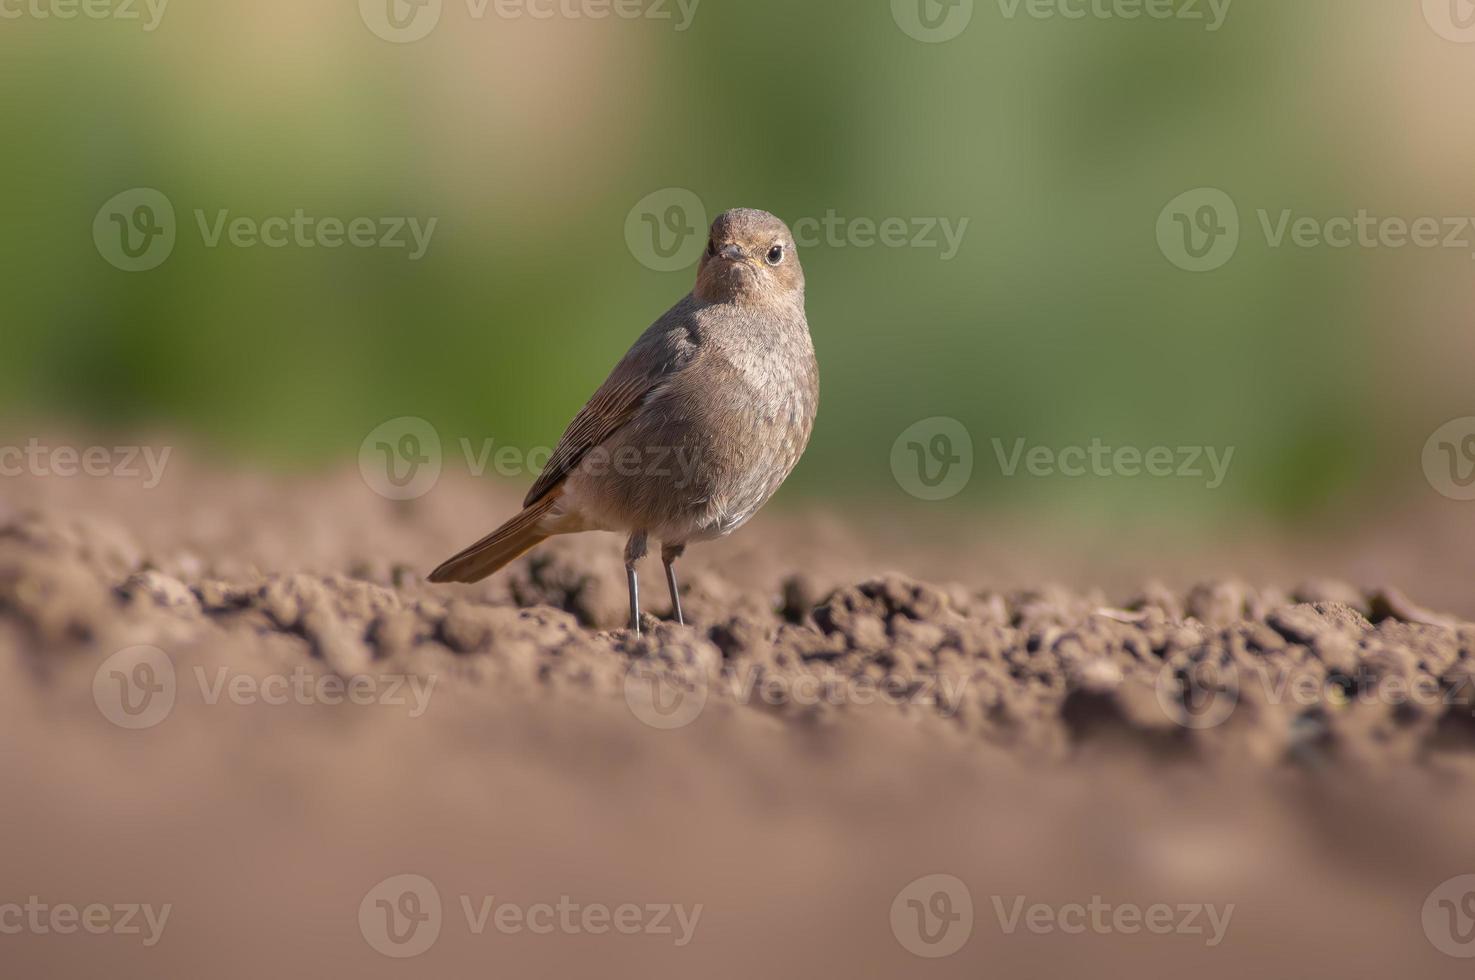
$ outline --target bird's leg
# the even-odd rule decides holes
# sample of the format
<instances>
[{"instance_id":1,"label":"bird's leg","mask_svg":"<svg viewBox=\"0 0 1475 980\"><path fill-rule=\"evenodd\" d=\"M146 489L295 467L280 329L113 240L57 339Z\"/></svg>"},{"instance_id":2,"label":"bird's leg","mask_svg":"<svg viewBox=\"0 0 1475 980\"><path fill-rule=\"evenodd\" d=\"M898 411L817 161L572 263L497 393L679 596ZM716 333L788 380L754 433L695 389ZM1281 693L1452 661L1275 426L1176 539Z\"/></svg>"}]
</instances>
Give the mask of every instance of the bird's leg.
<instances>
[{"instance_id":1,"label":"bird's leg","mask_svg":"<svg viewBox=\"0 0 1475 980\"><path fill-rule=\"evenodd\" d=\"M625 562L629 595L630 611L630 628L636 635L640 635L640 617L639 594L636 564L647 552L647 537L645 531L636 531L629 537L625 551Z\"/></svg>"},{"instance_id":2,"label":"bird's leg","mask_svg":"<svg viewBox=\"0 0 1475 980\"><path fill-rule=\"evenodd\" d=\"M662 555L672 607L672 614L678 624L685 625L680 600L678 586L674 570L674 562L681 557L685 549L685 544L674 545L663 544Z\"/></svg>"}]
</instances>

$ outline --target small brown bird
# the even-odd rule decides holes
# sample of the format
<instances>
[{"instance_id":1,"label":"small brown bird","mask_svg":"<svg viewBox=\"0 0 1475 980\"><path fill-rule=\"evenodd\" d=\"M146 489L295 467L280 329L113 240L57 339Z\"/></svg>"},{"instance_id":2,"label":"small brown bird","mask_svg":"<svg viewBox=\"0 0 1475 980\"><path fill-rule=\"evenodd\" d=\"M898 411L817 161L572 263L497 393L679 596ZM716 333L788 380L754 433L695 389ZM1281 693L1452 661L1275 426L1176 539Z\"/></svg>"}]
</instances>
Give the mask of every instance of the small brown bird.
<instances>
[{"instance_id":1,"label":"small brown bird","mask_svg":"<svg viewBox=\"0 0 1475 980\"><path fill-rule=\"evenodd\" d=\"M648 536L659 540L675 620L684 623L673 564L689 543L722 538L743 525L767 502L791 472L808 443L818 406L818 370L804 308L805 281L791 232L779 218L760 210L734 209L715 219L693 290L641 336L569 426L515 518L434 570L431 582L479 582L551 536L593 530L628 532L625 555L632 630L640 632L637 561L646 554Z\"/></svg>"}]
</instances>

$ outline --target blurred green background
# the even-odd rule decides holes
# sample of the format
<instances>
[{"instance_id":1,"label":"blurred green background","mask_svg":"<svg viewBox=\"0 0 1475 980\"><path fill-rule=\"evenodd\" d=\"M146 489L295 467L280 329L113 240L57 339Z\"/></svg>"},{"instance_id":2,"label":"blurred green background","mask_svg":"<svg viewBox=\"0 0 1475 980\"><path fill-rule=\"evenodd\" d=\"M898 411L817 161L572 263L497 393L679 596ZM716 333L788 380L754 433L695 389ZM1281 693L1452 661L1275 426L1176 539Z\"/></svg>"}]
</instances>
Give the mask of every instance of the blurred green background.
<instances>
[{"instance_id":1,"label":"blurred green background","mask_svg":"<svg viewBox=\"0 0 1475 980\"><path fill-rule=\"evenodd\" d=\"M1474 130L1450 108L1475 78L1475 48L1441 37L1416 4L1369 0L1236 0L1218 31L1192 19L1042 18L979 0L964 31L942 44L915 39L889 0L703 0L683 31L672 18L475 16L465 0L447 0L429 37L407 44L378 37L354 1L174 4L151 31L135 20L20 16L0 21L5 151L0 155L1 407L13 430L177 431L227 455L274 466L353 459L365 434L391 416L425 417L451 446L461 437L523 447L548 446L636 335L689 288L694 270L654 271L626 245L632 207L661 188L690 189L710 216L731 205L762 207L787 218L968 220L960 250L822 243L804 250L809 315L824 374L821 419L787 499L825 493L902 499L890 468L892 442L911 424L934 415L961 420L975 441L975 478L948 507L1051 507L1092 518L1159 514L1221 525L1255 514L1307 520L1348 499L1428 492L1419 457L1430 431L1471 408L1470 250L1270 248L1255 213L1475 215ZM1235 446L1231 477L1213 492L1197 480L1003 478L991 440L1034 445ZM195 210L208 215L437 218L424 259L398 249L205 246ZM1234 259L1210 273L1186 273L1164 257L1155 228L1167 202L1198 187L1220 188L1237 203L1244 234ZM158 269L128 273L104 261L91 230L104 201L137 186L161 190L178 212L178 244Z\"/></svg>"}]
</instances>

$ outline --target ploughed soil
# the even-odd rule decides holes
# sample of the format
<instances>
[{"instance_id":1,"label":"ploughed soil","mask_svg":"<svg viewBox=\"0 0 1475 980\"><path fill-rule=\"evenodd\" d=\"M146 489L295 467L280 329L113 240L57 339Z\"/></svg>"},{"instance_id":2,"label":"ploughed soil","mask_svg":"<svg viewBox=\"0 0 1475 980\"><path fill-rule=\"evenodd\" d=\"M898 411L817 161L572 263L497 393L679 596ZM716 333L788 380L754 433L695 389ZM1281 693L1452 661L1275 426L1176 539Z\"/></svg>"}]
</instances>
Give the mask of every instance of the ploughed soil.
<instances>
[{"instance_id":1,"label":"ploughed soil","mask_svg":"<svg viewBox=\"0 0 1475 980\"><path fill-rule=\"evenodd\" d=\"M1474 921L1430 893L1475 866L1475 629L1450 602L1456 570L1369 531L1361 540L1248 549L1241 540L1214 553L1218 575L1191 554L1139 549L1133 563L1028 547L1029 530L904 531L842 507L766 513L732 540L693 550L681 566L688 627L671 624L658 562L644 564L645 636L627 631L619 540L599 534L554 541L477 587L430 587L422 573L511 513L517 489L447 477L421 501L394 504L375 495L353 470L317 475L270 475L176 461L156 489L125 480L7 479L0 506L0 773L8 790L0 818L0 902L171 905L161 938L33 930L0 936L8 976L752 976L1030 976L1191 970L1197 976L1463 975L1467 964L1444 953ZM688 937L670 920L639 931L475 927L485 898L493 905L702 906ZM376 885L403 873L433 881L441 903L438 938L414 960L385 956L370 942ZM932 909L964 916L972 931L951 956L907 933L908 884L946 874L966 888ZM1172 907L1162 933L1141 926L1142 909ZM1355 580L1365 570L1410 570L1406 580ZM1109 907L1079 930L1067 909ZM1205 908L1234 911L1216 937Z\"/></svg>"}]
</instances>

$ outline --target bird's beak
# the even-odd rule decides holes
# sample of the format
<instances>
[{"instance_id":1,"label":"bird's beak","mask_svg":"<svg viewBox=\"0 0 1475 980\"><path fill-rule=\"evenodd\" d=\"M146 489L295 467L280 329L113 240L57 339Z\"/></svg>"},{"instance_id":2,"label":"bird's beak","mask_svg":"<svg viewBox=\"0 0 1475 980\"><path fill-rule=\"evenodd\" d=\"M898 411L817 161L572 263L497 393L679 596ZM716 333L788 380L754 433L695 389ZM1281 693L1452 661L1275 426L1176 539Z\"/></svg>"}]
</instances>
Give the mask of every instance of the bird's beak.
<instances>
[{"instance_id":1,"label":"bird's beak","mask_svg":"<svg viewBox=\"0 0 1475 980\"><path fill-rule=\"evenodd\" d=\"M729 243L720 247L719 256L730 261L742 262L746 262L746 256L742 249L736 244Z\"/></svg>"}]
</instances>

